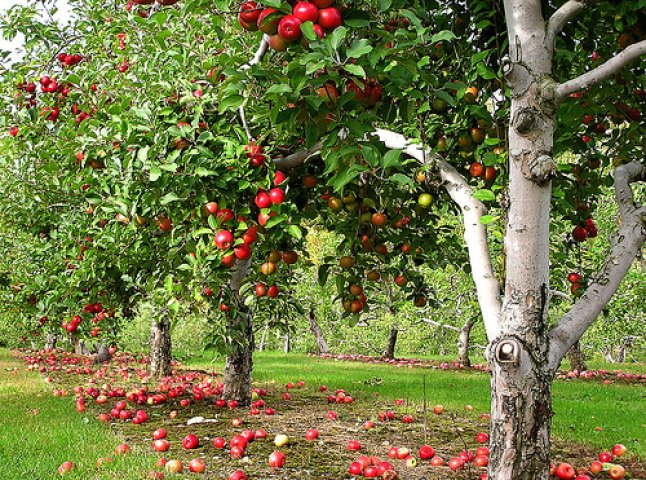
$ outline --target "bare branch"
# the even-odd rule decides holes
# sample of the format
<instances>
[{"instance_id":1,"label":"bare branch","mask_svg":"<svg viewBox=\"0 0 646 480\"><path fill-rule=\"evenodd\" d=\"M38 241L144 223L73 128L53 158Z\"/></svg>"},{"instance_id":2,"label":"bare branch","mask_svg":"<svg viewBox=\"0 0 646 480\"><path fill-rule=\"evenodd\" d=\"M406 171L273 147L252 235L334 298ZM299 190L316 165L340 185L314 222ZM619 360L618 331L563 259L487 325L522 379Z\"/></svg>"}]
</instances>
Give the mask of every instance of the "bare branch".
<instances>
[{"instance_id":1,"label":"bare branch","mask_svg":"<svg viewBox=\"0 0 646 480\"><path fill-rule=\"evenodd\" d=\"M264 34L257 50L252 58L246 63L241 66L240 70L244 71L249 70L252 66L257 64L261 62L265 54L267 53L269 45L269 35Z\"/></svg>"},{"instance_id":2,"label":"bare branch","mask_svg":"<svg viewBox=\"0 0 646 480\"><path fill-rule=\"evenodd\" d=\"M257 50L252 58L247 63L243 64L240 68L241 71L245 71L251 69L253 65L260 63L260 62L268 50L269 44L269 35L264 34ZM245 108L247 99L245 93L243 92L245 99L243 103L239 108L239 114L242 125L249 142L253 140L246 118Z\"/></svg>"},{"instance_id":3,"label":"bare branch","mask_svg":"<svg viewBox=\"0 0 646 480\"><path fill-rule=\"evenodd\" d=\"M417 323L425 323L433 326L450 330L457 332L461 331L460 330L460 329L454 326L446 324L443 324L439 322L433 320L422 318L417 321Z\"/></svg>"},{"instance_id":4,"label":"bare branch","mask_svg":"<svg viewBox=\"0 0 646 480\"><path fill-rule=\"evenodd\" d=\"M272 159L277 168L285 170L297 167L306 161L313 156L318 154L321 150L322 146L322 142L318 142L315 146L310 149L296 152L285 157L278 158Z\"/></svg>"},{"instance_id":5,"label":"bare branch","mask_svg":"<svg viewBox=\"0 0 646 480\"><path fill-rule=\"evenodd\" d=\"M468 249L473 278L476 285L479 303L483 317L486 331L489 339L497 338L499 331L499 319L501 308L499 285L493 270L491 261L486 228L480 221L482 217L486 212L484 205L473 197L473 191L464 178L457 170L440 156L436 155L418 145L412 143L402 135L383 129L376 129L375 135L390 149L400 149L407 155L416 159L422 163L433 164L438 170L447 192L462 211L465 229L464 236Z\"/></svg>"},{"instance_id":6,"label":"bare branch","mask_svg":"<svg viewBox=\"0 0 646 480\"><path fill-rule=\"evenodd\" d=\"M593 2L590 0L568 0L558 9L552 15L548 21L546 32L546 37L545 41L546 45L549 49L553 49L554 42L557 35L561 32L568 22L577 16L588 4Z\"/></svg>"},{"instance_id":7,"label":"bare branch","mask_svg":"<svg viewBox=\"0 0 646 480\"><path fill-rule=\"evenodd\" d=\"M641 56L646 54L646 39L631 45L604 63L580 76L558 85L557 90L557 98L562 99L568 95L600 82L608 78L637 59Z\"/></svg>"},{"instance_id":8,"label":"bare branch","mask_svg":"<svg viewBox=\"0 0 646 480\"><path fill-rule=\"evenodd\" d=\"M596 275L585 292L552 330L549 335L550 341L549 364L551 370L555 371L568 350L580 339L615 293L646 240L646 207L638 207L634 205L633 196L629 184L640 181L646 181L646 165L636 162L617 167L615 175L615 191L620 206L621 224L610 252L601 270Z\"/></svg>"},{"instance_id":9,"label":"bare branch","mask_svg":"<svg viewBox=\"0 0 646 480\"><path fill-rule=\"evenodd\" d=\"M572 302L572 298L570 296L563 292L555 290L550 290L549 292L551 297L559 298L565 301L570 303Z\"/></svg>"}]
</instances>

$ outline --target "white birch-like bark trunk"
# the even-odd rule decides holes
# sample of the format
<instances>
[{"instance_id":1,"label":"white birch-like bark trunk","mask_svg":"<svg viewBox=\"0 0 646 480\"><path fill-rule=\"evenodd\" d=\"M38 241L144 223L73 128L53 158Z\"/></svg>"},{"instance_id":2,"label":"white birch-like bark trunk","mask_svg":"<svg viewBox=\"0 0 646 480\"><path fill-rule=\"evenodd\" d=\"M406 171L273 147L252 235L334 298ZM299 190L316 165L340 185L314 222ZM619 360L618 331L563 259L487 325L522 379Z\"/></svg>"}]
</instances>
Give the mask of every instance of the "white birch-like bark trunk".
<instances>
[{"instance_id":1,"label":"white birch-like bark trunk","mask_svg":"<svg viewBox=\"0 0 646 480\"><path fill-rule=\"evenodd\" d=\"M172 345L170 331L170 319L168 309L164 308L161 312L161 316L157 318L154 312L151 321L150 356L150 373L153 378L161 378L170 375L172 371L171 364L171 357Z\"/></svg>"}]
</instances>

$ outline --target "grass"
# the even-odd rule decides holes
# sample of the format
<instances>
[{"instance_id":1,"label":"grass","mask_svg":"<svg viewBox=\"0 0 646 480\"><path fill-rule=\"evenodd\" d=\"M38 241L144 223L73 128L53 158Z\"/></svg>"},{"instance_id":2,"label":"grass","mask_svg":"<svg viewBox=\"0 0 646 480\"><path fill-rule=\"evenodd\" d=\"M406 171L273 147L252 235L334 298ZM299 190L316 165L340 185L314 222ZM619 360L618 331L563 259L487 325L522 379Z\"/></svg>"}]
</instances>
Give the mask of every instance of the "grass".
<instances>
[{"instance_id":1,"label":"grass","mask_svg":"<svg viewBox=\"0 0 646 480\"><path fill-rule=\"evenodd\" d=\"M39 374L26 371L17 359L12 357L8 351L0 349L0 403L2 410L0 417L0 479L16 478L35 480L53 479L58 477L57 469L64 461L72 461L76 466L76 473L70 473L64 478L91 480L123 479L124 472L130 472L133 477L144 478L145 469L149 470L154 461L147 455L131 455L119 457L114 455L114 448L125 440L97 421L74 411L74 394L67 397L54 397L51 393L51 387L44 383ZM115 460L99 469L96 465L97 458L109 457Z\"/></svg>"},{"instance_id":2,"label":"grass","mask_svg":"<svg viewBox=\"0 0 646 480\"><path fill-rule=\"evenodd\" d=\"M345 362L318 359L304 355L263 352L255 355L254 370L254 382L283 384L301 379L311 384L324 384L332 388L343 388L356 395L379 396L385 399L403 399L419 403L423 402L423 383L427 385L427 400L429 404L440 404L462 413L466 404L472 405L477 413L488 412L490 407L489 392L489 376L480 372L447 370L432 370L417 368L400 368L387 365L372 365L355 362ZM584 380L568 381L556 380L553 389L553 401L554 409L553 434L563 440L590 445L600 449L609 449L616 443L622 443L642 459L646 459L646 418L643 414L646 403L646 389L643 384L614 383L606 386L602 382ZM211 364L204 358L189 361L190 366L212 368Z\"/></svg>"}]
</instances>

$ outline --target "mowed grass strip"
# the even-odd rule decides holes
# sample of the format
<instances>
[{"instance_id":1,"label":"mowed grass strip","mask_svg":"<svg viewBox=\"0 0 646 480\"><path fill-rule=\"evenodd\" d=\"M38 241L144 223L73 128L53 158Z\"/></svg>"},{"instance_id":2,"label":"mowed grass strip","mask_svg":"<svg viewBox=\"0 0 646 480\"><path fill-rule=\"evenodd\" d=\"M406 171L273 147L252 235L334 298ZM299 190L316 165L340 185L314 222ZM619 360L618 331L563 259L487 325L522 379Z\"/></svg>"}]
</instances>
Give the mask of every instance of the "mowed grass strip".
<instances>
[{"instance_id":1,"label":"mowed grass strip","mask_svg":"<svg viewBox=\"0 0 646 480\"><path fill-rule=\"evenodd\" d=\"M53 387L45 383L38 373L26 371L23 365L6 350L0 349L0 479L13 479L46 480L58 478L57 468L66 460L75 463L75 469L63 478L70 479L97 480L121 479L143 479L147 471L151 470L157 456L152 456L141 448L135 448L131 454L124 456L115 456L114 449L126 440L95 419L76 412L73 391L66 397L53 397L52 392ZM114 461L97 468L97 460L102 457L110 457ZM143 425L141 435L149 434Z\"/></svg>"},{"instance_id":2,"label":"mowed grass strip","mask_svg":"<svg viewBox=\"0 0 646 480\"><path fill-rule=\"evenodd\" d=\"M379 396L384 399L403 399L421 405L424 400L424 383L426 383L426 399L429 406L440 404L460 415L479 415L490 410L490 377L482 372L399 367L319 359L307 355L263 352L254 355L254 383L274 383L281 386L290 381L304 380L311 386L325 385L332 389L342 388L355 396ZM556 380L553 389L553 404L554 408L553 435L564 441L590 445L600 450L609 449L617 442L627 446L630 452L646 460L646 418L644 414L646 402L646 386L642 384L630 384L617 382L606 385L596 380ZM214 368L203 356L187 362L193 367ZM465 405L472 405L474 409L472 413L465 411ZM221 371L221 362L216 362L217 368Z\"/></svg>"}]
</instances>

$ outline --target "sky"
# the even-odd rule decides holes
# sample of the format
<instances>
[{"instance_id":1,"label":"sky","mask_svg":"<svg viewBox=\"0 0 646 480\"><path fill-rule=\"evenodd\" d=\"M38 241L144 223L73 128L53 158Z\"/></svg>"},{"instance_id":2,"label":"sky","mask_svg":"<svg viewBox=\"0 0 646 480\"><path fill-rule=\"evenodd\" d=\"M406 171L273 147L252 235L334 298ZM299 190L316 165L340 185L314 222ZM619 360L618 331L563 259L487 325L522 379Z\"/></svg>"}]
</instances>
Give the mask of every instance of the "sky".
<instances>
[{"instance_id":1,"label":"sky","mask_svg":"<svg viewBox=\"0 0 646 480\"><path fill-rule=\"evenodd\" d=\"M60 20L64 20L69 16L70 12L68 4L68 0L49 0L47 4L51 6L55 5L59 10L57 13L56 18ZM20 51L23 39L17 38L12 41L6 41L0 35L0 49L16 52L12 57L14 58L19 57L18 49ZM5 11L15 5L28 5L34 2L27 0L0 0L0 15L4 14Z\"/></svg>"}]
</instances>

